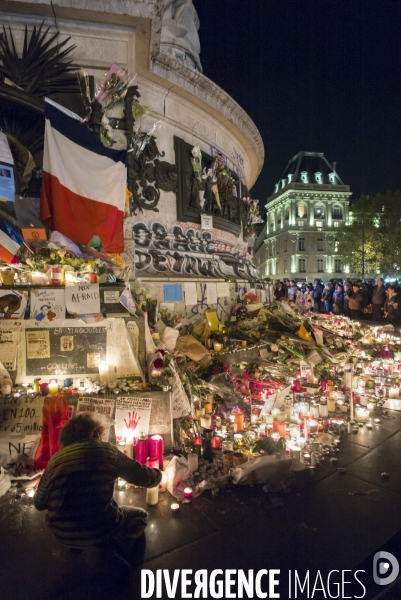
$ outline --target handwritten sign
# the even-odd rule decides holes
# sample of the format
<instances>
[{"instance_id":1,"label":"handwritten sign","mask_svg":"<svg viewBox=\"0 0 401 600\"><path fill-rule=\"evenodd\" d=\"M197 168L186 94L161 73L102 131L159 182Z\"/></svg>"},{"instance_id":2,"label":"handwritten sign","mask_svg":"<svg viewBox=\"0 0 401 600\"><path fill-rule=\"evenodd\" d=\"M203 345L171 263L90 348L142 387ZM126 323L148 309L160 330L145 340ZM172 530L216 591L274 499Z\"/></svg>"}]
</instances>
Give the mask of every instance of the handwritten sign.
<instances>
[{"instance_id":1,"label":"handwritten sign","mask_svg":"<svg viewBox=\"0 0 401 600\"><path fill-rule=\"evenodd\" d=\"M65 296L67 311L71 314L82 315L100 313L100 299L99 284L78 284L76 285L67 285L65 288Z\"/></svg>"},{"instance_id":2,"label":"handwritten sign","mask_svg":"<svg viewBox=\"0 0 401 600\"><path fill-rule=\"evenodd\" d=\"M212 230L213 228L213 217L210 215L201 215L201 226L202 230Z\"/></svg>"},{"instance_id":3,"label":"handwritten sign","mask_svg":"<svg viewBox=\"0 0 401 600\"><path fill-rule=\"evenodd\" d=\"M174 419L183 417L188 415L191 411L189 400L182 383L179 375L173 362L171 362L170 366L173 373L174 381L172 386L171 397L172 416Z\"/></svg>"},{"instance_id":4,"label":"handwritten sign","mask_svg":"<svg viewBox=\"0 0 401 600\"><path fill-rule=\"evenodd\" d=\"M230 291L229 284L227 283L218 282L216 285L217 285L217 297L221 298L223 297L227 297L230 295Z\"/></svg>"},{"instance_id":5,"label":"handwritten sign","mask_svg":"<svg viewBox=\"0 0 401 600\"><path fill-rule=\"evenodd\" d=\"M139 438L142 433L148 436L152 401L152 398L118 397L116 403L115 430L117 442L125 440L128 444L134 440Z\"/></svg>"},{"instance_id":6,"label":"handwritten sign","mask_svg":"<svg viewBox=\"0 0 401 600\"><path fill-rule=\"evenodd\" d=\"M42 428L42 410L44 399L41 395L33 398L22 396L18 398L14 397L0 398L0 465L14 475L22 475L20 474L34 471L33 461L37 445L41 436Z\"/></svg>"},{"instance_id":7,"label":"handwritten sign","mask_svg":"<svg viewBox=\"0 0 401 600\"><path fill-rule=\"evenodd\" d=\"M57 319L65 319L65 296L64 289L44 288L46 289L32 289L31 294L31 318L41 325L47 325Z\"/></svg>"}]
</instances>

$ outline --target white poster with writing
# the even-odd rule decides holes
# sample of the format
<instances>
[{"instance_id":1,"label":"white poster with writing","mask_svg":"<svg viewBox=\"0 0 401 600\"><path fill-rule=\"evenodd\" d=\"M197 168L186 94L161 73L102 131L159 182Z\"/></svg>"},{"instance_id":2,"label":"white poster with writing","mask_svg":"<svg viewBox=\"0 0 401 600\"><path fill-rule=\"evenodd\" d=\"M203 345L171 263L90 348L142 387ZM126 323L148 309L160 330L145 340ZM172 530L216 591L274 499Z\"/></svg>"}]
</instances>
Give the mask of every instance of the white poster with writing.
<instances>
[{"instance_id":1,"label":"white poster with writing","mask_svg":"<svg viewBox=\"0 0 401 600\"><path fill-rule=\"evenodd\" d=\"M0 398L0 466L13 475L20 475L34 472L34 456L42 433L42 412L44 397L38 395L34 398L22 396L17 398L13 396Z\"/></svg>"},{"instance_id":2,"label":"white poster with writing","mask_svg":"<svg viewBox=\"0 0 401 600\"><path fill-rule=\"evenodd\" d=\"M115 429L117 443L123 441L130 443L139 438L141 434L148 435L152 400L151 398L122 397L118 397L116 402Z\"/></svg>"},{"instance_id":3,"label":"white poster with writing","mask_svg":"<svg viewBox=\"0 0 401 600\"><path fill-rule=\"evenodd\" d=\"M42 326L43 325L48 325L58 319L65 319L65 294L64 289L45 288L43 289L31 289L31 310L30 317Z\"/></svg>"},{"instance_id":4,"label":"white poster with writing","mask_svg":"<svg viewBox=\"0 0 401 600\"><path fill-rule=\"evenodd\" d=\"M217 282L217 296L218 298L227 297L230 295L230 290L229 283Z\"/></svg>"},{"instance_id":5,"label":"white poster with writing","mask_svg":"<svg viewBox=\"0 0 401 600\"><path fill-rule=\"evenodd\" d=\"M116 376L121 378L132 377L141 377L142 381L145 381L145 377L142 370L135 352L131 337L123 319L113 319L114 339L114 363L116 370Z\"/></svg>"},{"instance_id":6,"label":"white poster with writing","mask_svg":"<svg viewBox=\"0 0 401 600\"><path fill-rule=\"evenodd\" d=\"M105 430L104 432L103 441L109 441L110 430L111 426L115 424L115 421L112 417L114 410L115 399L109 399L89 397L79 397L75 414L86 413L91 413L94 418L102 424Z\"/></svg>"},{"instance_id":7,"label":"white poster with writing","mask_svg":"<svg viewBox=\"0 0 401 600\"><path fill-rule=\"evenodd\" d=\"M65 298L67 311L71 314L82 315L100 313L100 299L99 284L78 284L74 285L65 285Z\"/></svg>"},{"instance_id":8,"label":"white poster with writing","mask_svg":"<svg viewBox=\"0 0 401 600\"><path fill-rule=\"evenodd\" d=\"M21 321L13 321L0 321L0 361L4 366L7 371L12 371L16 370L17 349L18 345L21 341L22 323Z\"/></svg>"}]
</instances>

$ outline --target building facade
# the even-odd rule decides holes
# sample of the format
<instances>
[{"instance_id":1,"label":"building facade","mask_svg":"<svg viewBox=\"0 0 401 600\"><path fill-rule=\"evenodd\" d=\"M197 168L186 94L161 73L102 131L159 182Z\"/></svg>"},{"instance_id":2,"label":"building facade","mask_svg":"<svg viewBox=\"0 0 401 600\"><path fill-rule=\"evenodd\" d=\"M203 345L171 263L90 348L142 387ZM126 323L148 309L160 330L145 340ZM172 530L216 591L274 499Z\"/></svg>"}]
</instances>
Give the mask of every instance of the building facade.
<instances>
[{"instance_id":1,"label":"building facade","mask_svg":"<svg viewBox=\"0 0 401 600\"><path fill-rule=\"evenodd\" d=\"M332 167L322 153L300 152L290 160L282 177L275 187L274 193L268 198L266 206L266 223L256 243L254 261L262 277L269 277L273 280L292 279L299 281L312 281L317 278L327 281L333 278L342 278L347 275L347 266L342 264L337 252L338 239L336 233L342 222L348 218L350 189L341 180L335 169L335 163Z\"/></svg>"}]
</instances>

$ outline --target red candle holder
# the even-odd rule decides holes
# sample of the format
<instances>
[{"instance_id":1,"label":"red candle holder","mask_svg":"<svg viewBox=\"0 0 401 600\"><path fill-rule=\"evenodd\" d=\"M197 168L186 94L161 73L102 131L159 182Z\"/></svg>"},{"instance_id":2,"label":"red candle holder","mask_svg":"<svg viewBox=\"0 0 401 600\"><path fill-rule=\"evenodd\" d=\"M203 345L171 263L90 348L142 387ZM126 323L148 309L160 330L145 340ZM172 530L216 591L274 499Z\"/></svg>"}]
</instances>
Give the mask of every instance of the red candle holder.
<instances>
[{"instance_id":1,"label":"red candle holder","mask_svg":"<svg viewBox=\"0 0 401 600\"><path fill-rule=\"evenodd\" d=\"M159 460L157 456L148 456L146 460L146 466L147 466L151 468L159 468Z\"/></svg>"},{"instance_id":2,"label":"red candle holder","mask_svg":"<svg viewBox=\"0 0 401 600\"><path fill-rule=\"evenodd\" d=\"M192 488L188 487L186 488L185 488L183 493L186 500L192 500L193 496L193 492Z\"/></svg>"},{"instance_id":3,"label":"red candle holder","mask_svg":"<svg viewBox=\"0 0 401 600\"><path fill-rule=\"evenodd\" d=\"M163 465L163 456L164 444L162 436L158 435L154 435L149 438L149 454L152 456L157 456L159 460L159 466L162 467Z\"/></svg>"}]
</instances>

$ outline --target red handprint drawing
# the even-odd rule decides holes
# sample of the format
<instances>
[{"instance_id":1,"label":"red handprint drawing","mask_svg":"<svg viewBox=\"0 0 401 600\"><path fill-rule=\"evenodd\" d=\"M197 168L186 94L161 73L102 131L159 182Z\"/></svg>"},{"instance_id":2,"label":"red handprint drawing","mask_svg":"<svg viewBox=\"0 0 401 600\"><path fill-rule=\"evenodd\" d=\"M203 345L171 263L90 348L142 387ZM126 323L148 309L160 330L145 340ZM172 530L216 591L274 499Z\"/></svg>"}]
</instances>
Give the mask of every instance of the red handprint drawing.
<instances>
[{"instance_id":1,"label":"red handprint drawing","mask_svg":"<svg viewBox=\"0 0 401 600\"><path fill-rule=\"evenodd\" d=\"M141 417L140 417L136 411L133 411L131 417L131 412L128 413L128 422L124 417L124 422L127 429L131 429L135 430L138 424Z\"/></svg>"}]
</instances>

